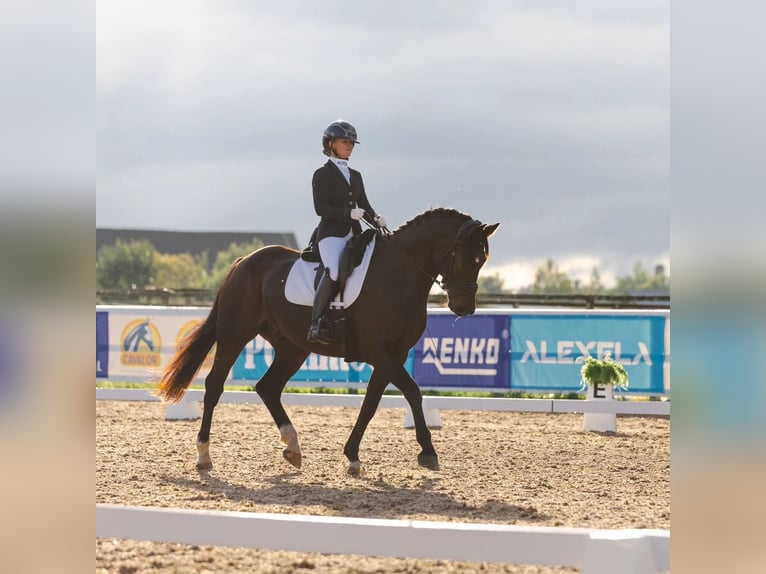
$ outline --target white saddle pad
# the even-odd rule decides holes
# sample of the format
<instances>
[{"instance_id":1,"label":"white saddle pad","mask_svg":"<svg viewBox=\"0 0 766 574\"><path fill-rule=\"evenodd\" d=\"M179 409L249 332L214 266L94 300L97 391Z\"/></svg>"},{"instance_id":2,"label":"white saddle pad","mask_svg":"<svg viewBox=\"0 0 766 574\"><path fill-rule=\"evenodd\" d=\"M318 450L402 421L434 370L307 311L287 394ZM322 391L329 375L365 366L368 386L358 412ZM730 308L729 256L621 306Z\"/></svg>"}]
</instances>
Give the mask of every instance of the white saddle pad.
<instances>
[{"instance_id":1,"label":"white saddle pad","mask_svg":"<svg viewBox=\"0 0 766 574\"><path fill-rule=\"evenodd\" d=\"M285 286L285 295L288 301L294 304L308 306L312 306L315 294L314 281L318 263L307 262L299 258L289 272ZM349 307L357 298L363 285L375 244L376 238L374 237L366 247L362 262L353 271L346 281L343 303L337 295L331 304L331 308L342 308Z\"/></svg>"}]
</instances>

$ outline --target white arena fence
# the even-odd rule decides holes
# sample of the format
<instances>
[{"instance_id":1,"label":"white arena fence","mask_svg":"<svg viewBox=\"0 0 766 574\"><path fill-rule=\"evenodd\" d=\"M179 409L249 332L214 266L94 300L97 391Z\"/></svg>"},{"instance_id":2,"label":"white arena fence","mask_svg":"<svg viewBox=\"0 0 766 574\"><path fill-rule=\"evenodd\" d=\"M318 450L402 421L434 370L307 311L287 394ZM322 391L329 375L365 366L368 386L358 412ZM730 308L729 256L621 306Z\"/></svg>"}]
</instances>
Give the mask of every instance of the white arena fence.
<instances>
[{"instance_id":1,"label":"white arena fence","mask_svg":"<svg viewBox=\"0 0 766 574\"><path fill-rule=\"evenodd\" d=\"M556 527L538 527L492 524L378 519L179 509L96 504L96 537L126 539L156 542L207 545L269 550L363 555L401 558L447 560L577 567L584 574L645 574L668 571L670 567L670 532L665 530L645 529L608 530Z\"/></svg>"},{"instance_id":2,"label":"white arena fence","mask_svg":"<svg viewBox=\"0 0 766 574\"><path fill-rule=\"evenodd\" d=\"M604 413L630 415L670 416L670 401L639 401L551 399L423 396L423 410L436 411L440 409L562 413ZM314 406L361 407L364 395L312 393L283 393L282 398L283 404L297 406ZM160 401L149 389L96 388L96 400L109 400ZM225 390L220 399L220 403L262 404L260 397L254 391L233 391ZM404 397L397 395L383 395L380 404L380 408L409 408ZM200 389L189 389L185 396L185 401L202 401L205 392Z\"/></svg>"}]
</instances>

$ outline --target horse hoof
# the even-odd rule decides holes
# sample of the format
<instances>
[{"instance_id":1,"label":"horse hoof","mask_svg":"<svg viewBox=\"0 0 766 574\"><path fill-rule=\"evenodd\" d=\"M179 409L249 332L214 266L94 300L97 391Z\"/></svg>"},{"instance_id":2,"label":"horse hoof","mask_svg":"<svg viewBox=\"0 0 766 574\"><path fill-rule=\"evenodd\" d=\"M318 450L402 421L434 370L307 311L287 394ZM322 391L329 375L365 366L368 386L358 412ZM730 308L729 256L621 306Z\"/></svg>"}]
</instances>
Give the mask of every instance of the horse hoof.
<instances>
[{"instance_id":1,"label":"horse hoof","mask_svg":"<svg viewBox=\"0 0 766 574\"><path fill-rule=\"evenodd\" d=\"M438 471L440 468L437 455L428 455L422 453L418 455L418 464L430 470Z\"/></svg>"},{"instance_id":2,"label":"horse hoof","mask_svg":"<svg viewBox=\"0 0 766 574\"><path fill-rule=\"evenodd\" d=\"M214 467L213 466L212 462L207 461L209 462L198 462L196 465L196 470L201 471L205 471L210 470Z\"/></svg>"},{"instance_id":3,"label":"horse hoof","mask_svg":"<svg viewBox=\"0 0 766 574\"><path fill-rule=\"evenodd\" d=\"M360 461L350 462L347 472L348 475L356 477L360 477L364 475L364 467Z\"/></svg>"},{"instance_id":4,"label":"horse hoof","mask_svg":"<svg viewBox=\"0 0 766 574\"><path fill-rule=\"evenodd\" d=\"M283 454L284 459L288 462L293 466L297 468L301 468L302 458L302 454L297 452L291 451L284 449Z\"/></svg>"}]
</instances>

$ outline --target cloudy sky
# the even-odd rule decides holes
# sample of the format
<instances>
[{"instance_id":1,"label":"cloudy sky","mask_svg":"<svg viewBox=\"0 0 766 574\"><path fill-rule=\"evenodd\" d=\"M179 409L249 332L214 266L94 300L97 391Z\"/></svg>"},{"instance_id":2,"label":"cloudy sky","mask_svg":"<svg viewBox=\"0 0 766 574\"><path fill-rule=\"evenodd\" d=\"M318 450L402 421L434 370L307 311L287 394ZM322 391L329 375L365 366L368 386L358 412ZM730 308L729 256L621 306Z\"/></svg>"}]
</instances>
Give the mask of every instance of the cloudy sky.
<instances>
[{"instance_id":1,"label":"cloudy sky","mask_svg":"<svg viewBox=\"0 0 766 574\"><path fill-rule=\"evenodd\" d=\"M486 222L500 222L487 272L500 272L511 289L531 283L534 268L550 257L574 277L587 277L595 264L607 284L616 275L629 274L638 260L651 270L656 263L670 264L669 87L669 8L667 0L527 1L500 0L351 2L196 0L97 0L97 227L204 231L293 231L302 245L316 223L310 184L313 171L322 164L321 133L327 124L341 117L357 126L360 141L351 164L362 172L370 201L393 229L429 207L453 207Z\"/></svg>"}]
</instances>

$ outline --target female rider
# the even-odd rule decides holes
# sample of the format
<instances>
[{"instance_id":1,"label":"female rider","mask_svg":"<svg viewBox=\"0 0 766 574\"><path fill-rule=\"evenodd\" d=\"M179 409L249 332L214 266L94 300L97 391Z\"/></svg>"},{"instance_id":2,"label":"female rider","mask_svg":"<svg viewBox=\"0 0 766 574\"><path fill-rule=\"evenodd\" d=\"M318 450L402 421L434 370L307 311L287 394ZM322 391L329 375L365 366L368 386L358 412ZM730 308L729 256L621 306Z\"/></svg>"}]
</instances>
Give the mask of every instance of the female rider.
<instances>
[{"instance_id":1,"label":"female rider","mask_svg":"<svg viewBox=\"0 0 766 574\"><path fill-rule=\"evenodd\" d=\"M348 239L361 233L360 219L364 218L380 227L386 227L386 220L377 214L371 206L365 192L363 181L360 172L349 167L349 158L358 142L356 129L347 122L339 120L332 123L324 130L322 140L323 153L329 157L328 161L314 173L312 181L314 208L321 219L316 230L316 241L325 272L316 291L312 313L312 318L307 337L310 342L329 344L332 339L331 323L326 316L330 303L337 293L337 283L340 257Z\"/></svg>"}]
</instances>

